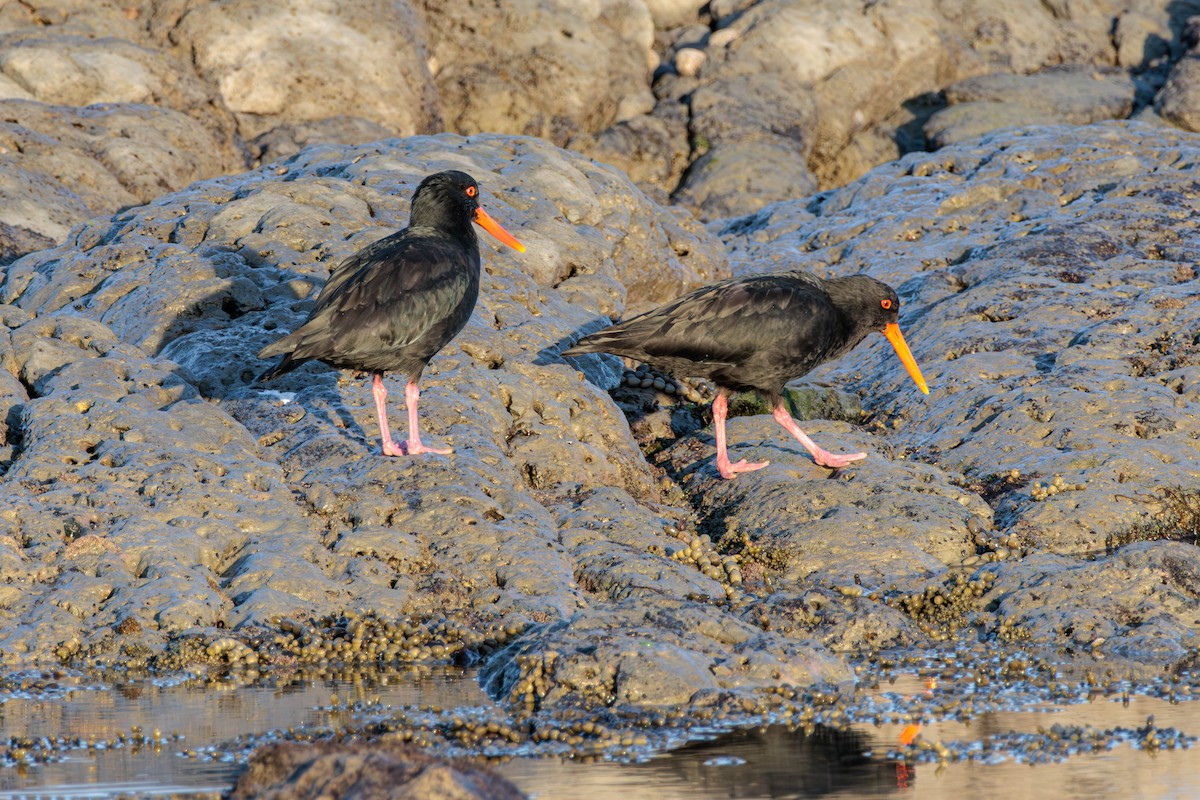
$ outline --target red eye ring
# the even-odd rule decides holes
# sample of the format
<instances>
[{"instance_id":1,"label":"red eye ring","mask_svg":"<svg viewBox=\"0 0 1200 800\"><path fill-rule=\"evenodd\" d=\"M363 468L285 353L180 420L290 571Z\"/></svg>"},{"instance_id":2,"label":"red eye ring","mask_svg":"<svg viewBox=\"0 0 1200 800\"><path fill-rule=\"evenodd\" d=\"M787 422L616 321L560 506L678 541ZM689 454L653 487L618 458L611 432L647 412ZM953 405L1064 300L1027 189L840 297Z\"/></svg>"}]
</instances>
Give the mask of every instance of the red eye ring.
<instances>
[{"instance_id":1,"label":"red eye ring","mask_svg":"<svg viewBox=\"0 0 1200 800\"><path fill-rule=\"evenodd\" d=\"M475 186L468 186L465 191L468 197L472 197L473 198L477 195L478 191Z\"/></svg>"},{"instance_id":2,"label":"red eye ring","mask_svg":"<svg viewBox=\"0 0 1200 800\"><path fill-rule=\"evenodd\" d=\"M890 310L892 308L893 304L891 299L882 299L881 302L881 307L886 310Z\"/></svg>"}]
</instances>

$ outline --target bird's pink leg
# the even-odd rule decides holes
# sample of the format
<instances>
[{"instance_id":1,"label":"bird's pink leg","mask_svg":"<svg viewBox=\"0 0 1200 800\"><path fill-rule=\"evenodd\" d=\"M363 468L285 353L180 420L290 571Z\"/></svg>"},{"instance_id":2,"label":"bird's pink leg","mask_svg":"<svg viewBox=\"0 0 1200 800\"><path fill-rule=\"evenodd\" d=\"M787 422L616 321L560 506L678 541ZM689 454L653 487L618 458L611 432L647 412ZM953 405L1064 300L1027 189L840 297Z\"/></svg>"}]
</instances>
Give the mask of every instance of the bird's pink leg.
<instances>
[{"instance_id":1,"label":"bird's pink leg","mask_svg":"<svg viewBox=\"0 0 1200 800\"><path fill-rule=\"evenodd\" d=\"M453 452L452 448L439 448L423 445L420 440L418 421L418 404L420 391L416 381L411 379L406 383L405 395L408 415L409 437L405 446L408 455L416 455L424 453L432 453L445 455Z\"/></svg>"},{"instance_id":2,"label":"bird's pink leg","mask_svg":"<svg viewBox=\"0 0 1200 800\"><path fill-rule=\"evenodd\" d=\"M403 446L392 439L388 423L386 405L387 391L382 380L381 372L374 372L372 389L378 418L382 442L382 453L386 456L400 456L405 454Z\"/></svg>"},{"instance_id":3,"label":"bird's pink leg","mask_svg":"<svg viewBox=\"0 0 1200 800\"><path fill-rule=\"evenodd\" d=\"M805 447L812 456L816 464L833 469L840 468L867 457L867 453L861 453L838 455L830 453L819 446L809 437L802 430L791 416L783 403L779 402L774 409L774 418Z\"/></svg>"},{"instance_id":4,"label":"bird's pink leg","mask_svg":"<svg viewBox=\"0 0 1200 800\"><path fill-rule=\"evenodd\" d=\"M748 462L744 459L734 463L730 462L727 451L726 432L725 425L728 407L728 391L719 388L717 396L712 403L712 409L716 439L717 452L716 465L721 476L726 479L730 479L739 473L757 470L768 466L769 461L759 462Z\"/></svg>"}]
</instances>

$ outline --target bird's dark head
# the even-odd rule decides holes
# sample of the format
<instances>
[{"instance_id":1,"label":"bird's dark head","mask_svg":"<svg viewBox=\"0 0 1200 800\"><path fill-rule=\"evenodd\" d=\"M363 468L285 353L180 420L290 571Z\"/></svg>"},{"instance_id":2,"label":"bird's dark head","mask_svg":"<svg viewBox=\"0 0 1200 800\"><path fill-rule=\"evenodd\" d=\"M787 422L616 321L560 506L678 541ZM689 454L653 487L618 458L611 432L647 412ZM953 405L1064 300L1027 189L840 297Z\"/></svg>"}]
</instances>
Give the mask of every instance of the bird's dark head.
<instances>
[{"instance_id":1,"label":"bird's dark head","mask_svg":"<svg viewBox=\"0 0 1200 800\"><path fill-rule=\"evenodd\" d=\"M924 394L928 394L928 386L902 334L898 324L900 301L893 288L865 274L827 280L826 290L836 306L848 313L857 323L863 336L870 331L877 331L883 334L893 346L908 373Z\"/></svg>"},{"instance_id":2,"label":"bird's dark head","mask_svg":"<svg viewBox=\"0 0 1200 800\"><path fill-rule=\"evenodd\" d=\"M526 248L500 226L480 205L478 183L469 175L457 169L431 174L421 181L412 197L410 226L426 226L448 231L470 231L470 222L478 224L502 242L523 253Z\"/></svg>"}]
</instances>

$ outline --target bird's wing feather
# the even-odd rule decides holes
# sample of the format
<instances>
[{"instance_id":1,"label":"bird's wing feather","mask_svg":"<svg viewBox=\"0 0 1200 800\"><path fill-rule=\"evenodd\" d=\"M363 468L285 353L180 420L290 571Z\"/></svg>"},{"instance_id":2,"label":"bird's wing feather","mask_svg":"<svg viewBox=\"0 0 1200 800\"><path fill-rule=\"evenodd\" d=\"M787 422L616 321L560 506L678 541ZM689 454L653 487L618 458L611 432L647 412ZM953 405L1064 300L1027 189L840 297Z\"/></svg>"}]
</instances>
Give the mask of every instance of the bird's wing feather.
<instances>
[{"instance_id":1,"label":"bird's wing feather","mask_svg":"<svg viewBox=\"0 0 1200 800\"><path fill-rule=\"evenodd\" d=\"M387 251L398 246L409 229L403 229L376 241L348 256L330 273L316 300L317 308L328 302L328 298L337 293L344 283L357 274L365 265L388 258Z\"/></svg>"},{"instance_id":2,"label":"bird's wing feather","mask_svg":"<svg viewBox=\"0 0 1200 800\"><path fill-rule=\"evenodd\" d=\"M798 340L801 329L816 330L827 324L826 317L832 313L828 297L815 282L799 277L792 279L777 274L722 282L698 290L664 306L586 337L579 344L586 352L603 351L639 357L667 357L709 364L719 363L734 364L747 360L767 341L781 347Z\"/></svg>"},{"instance_id":3,"label":"bird's wing feather","mask_svg":"<svg viewBox=\"0 0 1200 800\"><path fill-rule=\"evenodd\" d=\"M472 269L478 269L476 255L451 241L438 238L405 238L388 241L389 237L354 255L336 269L318 297L317 305L307 322L292 335L296 343L293 353L296 357L323 358L335 353L346 354L400 349L421 339L432 327L441 322L462 302L469 288Z\"/></svg>"}]
</instances>

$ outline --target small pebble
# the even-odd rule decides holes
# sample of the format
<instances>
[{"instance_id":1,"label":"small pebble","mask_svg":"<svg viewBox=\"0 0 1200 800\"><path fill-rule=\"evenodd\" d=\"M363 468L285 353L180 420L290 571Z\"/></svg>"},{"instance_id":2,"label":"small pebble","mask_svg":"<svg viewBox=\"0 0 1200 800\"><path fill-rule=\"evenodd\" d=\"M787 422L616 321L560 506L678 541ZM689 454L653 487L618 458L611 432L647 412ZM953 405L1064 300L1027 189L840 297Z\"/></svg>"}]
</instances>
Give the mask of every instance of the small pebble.
<instances>
[{"instance_id":1,"label":"small pebble","mask_svg":"<svg viewBox=\"0 0 1200 800\"><path fill-rule=\"evenodd\" d=\"M675 59L675 68L679 75L686 77L694 76L698 74L707 57L704 51L696 48L686 47L676 52Z\"/></svg>"}]
</instances>

